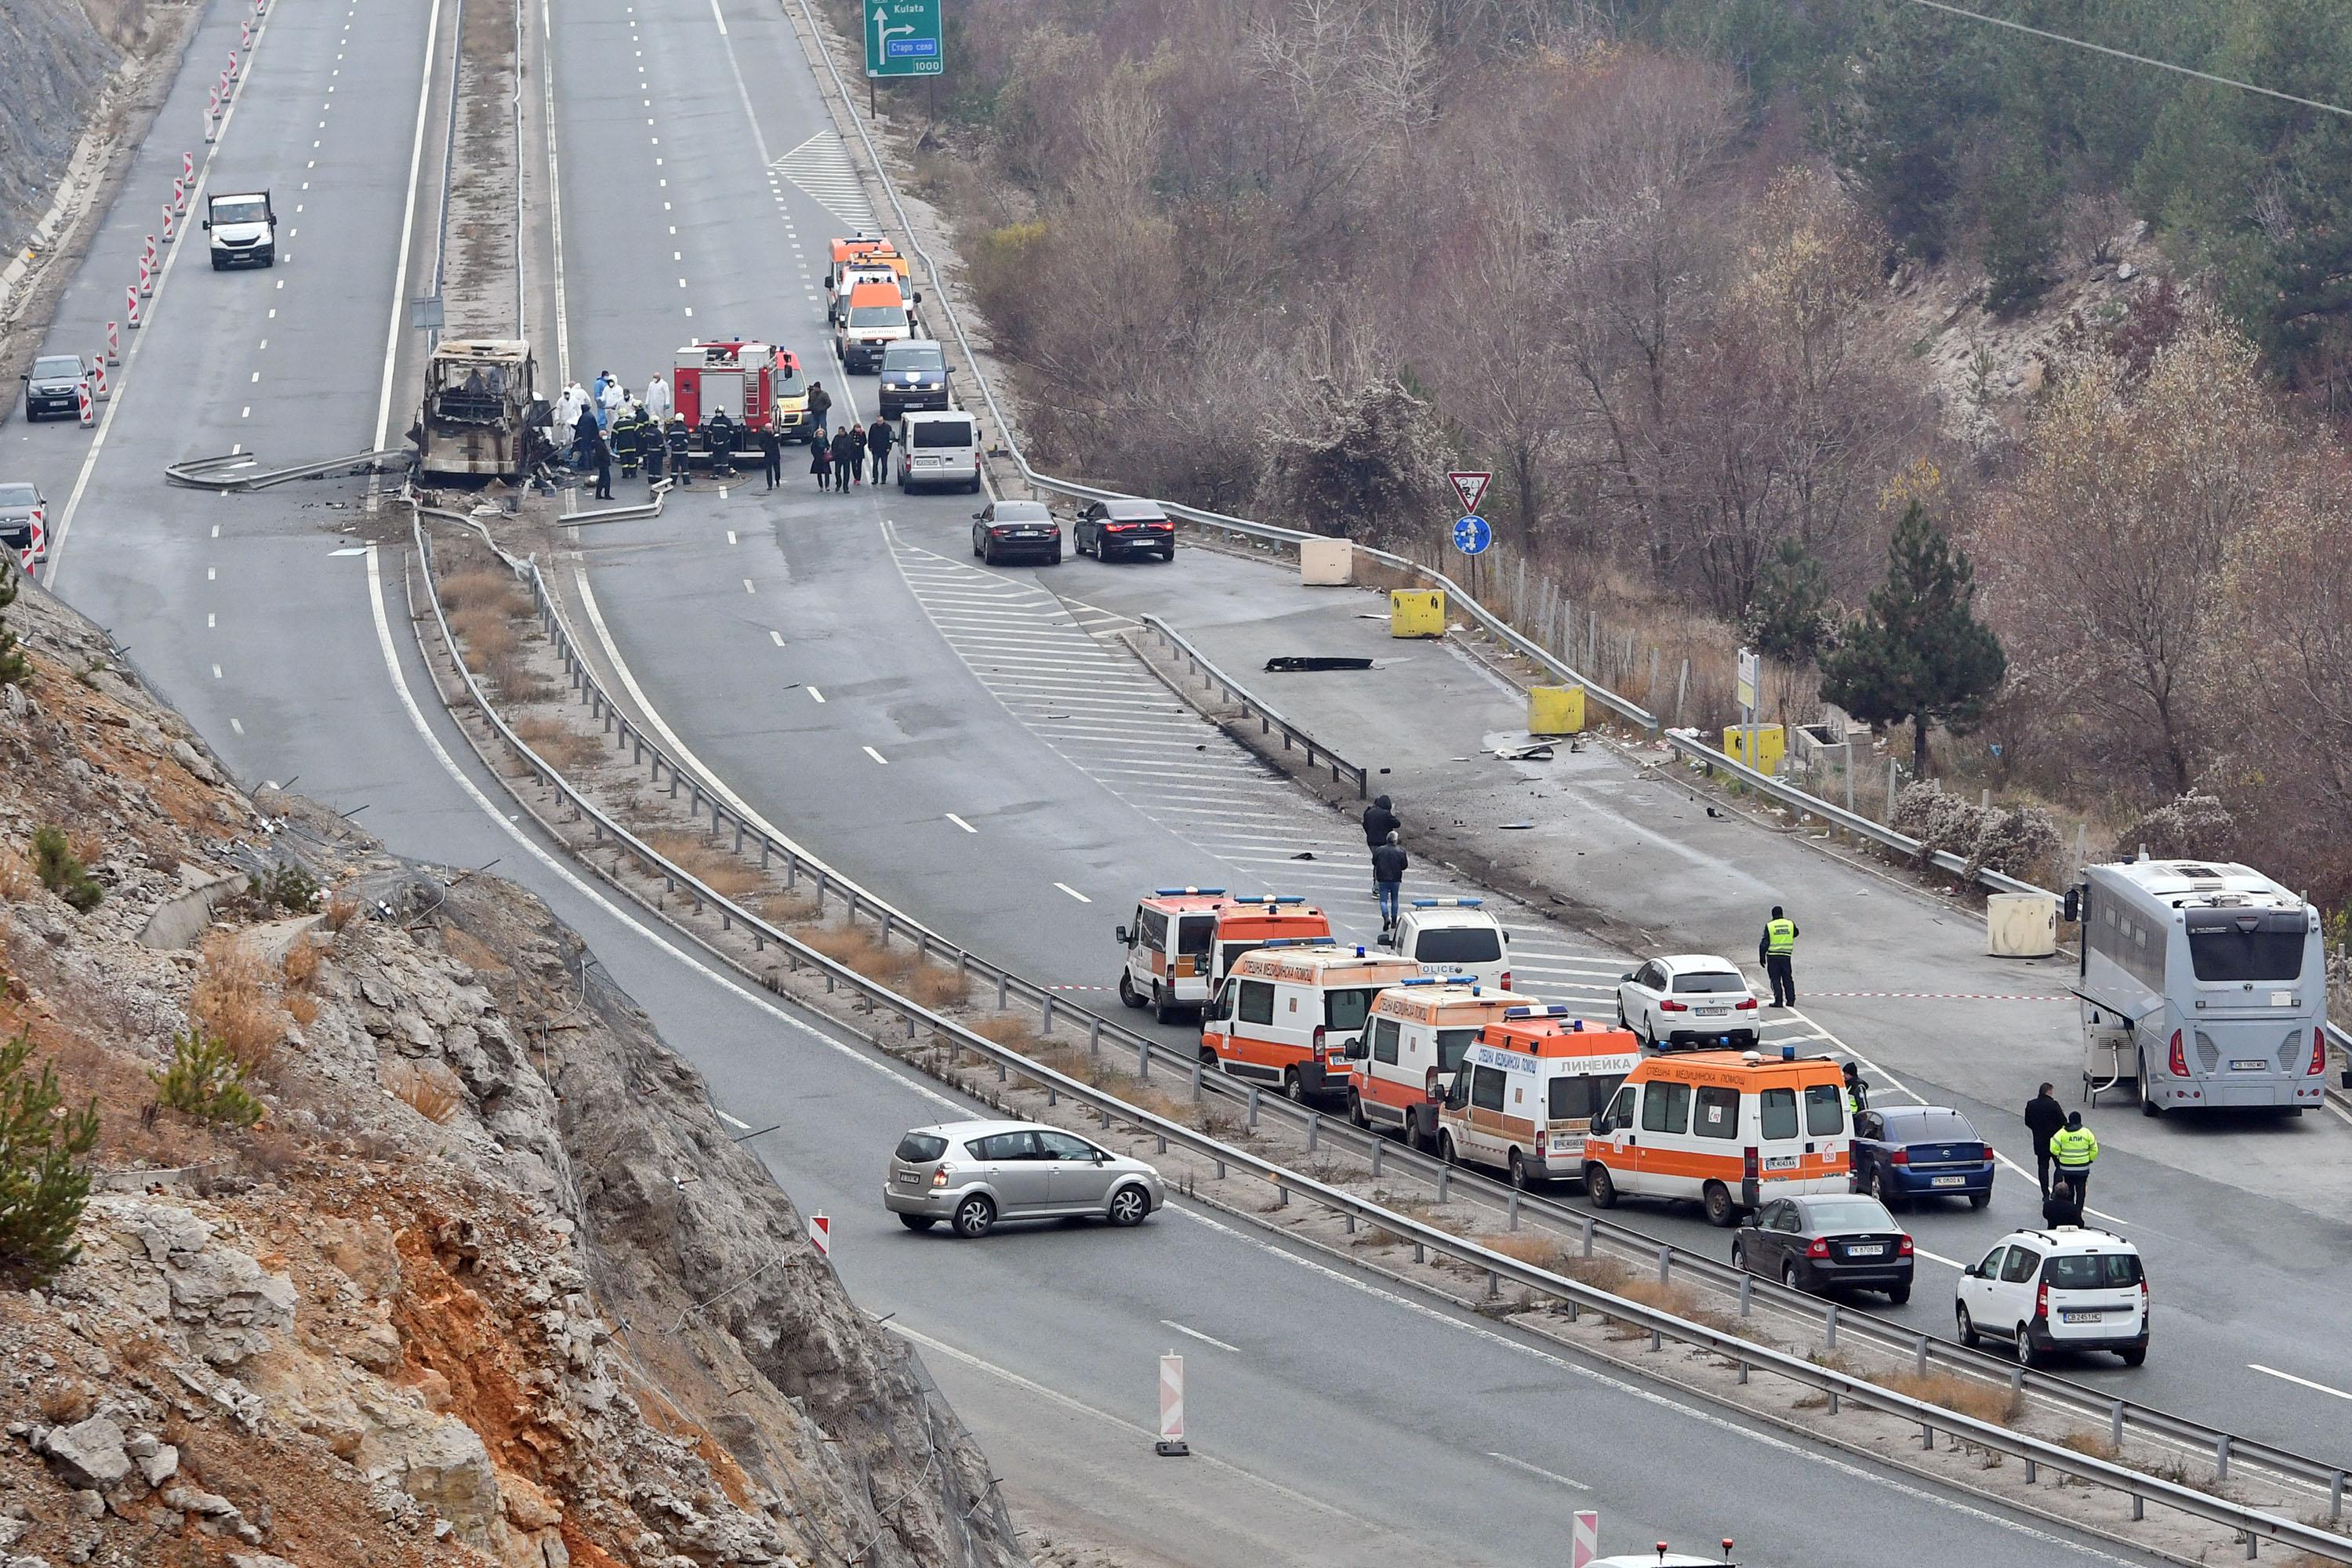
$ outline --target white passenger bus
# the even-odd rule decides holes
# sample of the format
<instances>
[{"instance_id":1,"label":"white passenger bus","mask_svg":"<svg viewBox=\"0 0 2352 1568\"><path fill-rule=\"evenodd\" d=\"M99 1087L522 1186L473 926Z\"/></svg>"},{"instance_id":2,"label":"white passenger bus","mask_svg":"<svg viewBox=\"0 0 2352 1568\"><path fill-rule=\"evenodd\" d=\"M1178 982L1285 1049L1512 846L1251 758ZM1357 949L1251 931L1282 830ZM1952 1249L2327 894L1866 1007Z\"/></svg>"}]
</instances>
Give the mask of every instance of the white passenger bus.
<instances>
[{"instance_id":1,"label":"white passenger bus","mask_svg":"<svg viewBox=\"0 0 2352 1568\"><path fill-rule=\"evenodd\" d=\"M2321 928L2315 910L2284 888L2242 864L2146 860L2087 867L2069 902L2082 923L2079 996L2084 1030L2086 1093L2112 1083L2133 1083L2147 1116L2176 1109L2266 1107L2300 1109L2324 1101L2326 991Z\"/></svg>"}]
</instances>

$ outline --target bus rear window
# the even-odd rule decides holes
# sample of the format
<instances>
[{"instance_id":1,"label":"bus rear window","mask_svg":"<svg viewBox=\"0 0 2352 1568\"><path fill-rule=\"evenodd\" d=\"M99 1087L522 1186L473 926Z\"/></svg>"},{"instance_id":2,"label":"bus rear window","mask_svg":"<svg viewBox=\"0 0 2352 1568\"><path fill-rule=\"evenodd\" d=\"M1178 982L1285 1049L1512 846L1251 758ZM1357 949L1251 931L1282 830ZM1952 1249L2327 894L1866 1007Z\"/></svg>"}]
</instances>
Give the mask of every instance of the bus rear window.
<instances>
[{"instance_id":1,"label":"bus rear window","mask_svg":"<svg viewBox=\"0 0 2352 1568\"><path fill-rule=\"evenodd\" d=\"M960 420L930 420L917 422L911 426L913 438L912 445L915 449L954 448L972 446L971 426L968 421Z\"/></svg>"},{"instance_id":2,"label":"bus rear window","mask_svg":"<svg viewBox=\"0 0 2352 1568\"><path fill-rule=\"evenodd\" d=\"M1215 922L1213 916L1181 916L1178 924L1178 952L1205 956L1210 952L1213 945Z\"/></svg>"},{"instance_id":3,"label":"bus rear window","mask_svg":"<svg viewBox=\"0 0 2352 1568\"><path fill-rule=\"evenodd\" d=\"M2301 931L2261 931L2246 932L2228 928L2189 931L2189 943L2195 977L2201 982L2292 982L2300 978L2306 939Z\"/></svg>"},{"instance_id":4,"label":"bus rear window","mask_svg":"<svg viewBox=\"0 0 2352 1568\"><path fill-rule=\"evenodd\" d=\"M1838 1084L1814 1084L1807 1087L1805 1092L1806 1130L1809 1137L1833 1136L1843 1130L1845 1110L1843 1090Z\"/></svg>"}]
</instances>

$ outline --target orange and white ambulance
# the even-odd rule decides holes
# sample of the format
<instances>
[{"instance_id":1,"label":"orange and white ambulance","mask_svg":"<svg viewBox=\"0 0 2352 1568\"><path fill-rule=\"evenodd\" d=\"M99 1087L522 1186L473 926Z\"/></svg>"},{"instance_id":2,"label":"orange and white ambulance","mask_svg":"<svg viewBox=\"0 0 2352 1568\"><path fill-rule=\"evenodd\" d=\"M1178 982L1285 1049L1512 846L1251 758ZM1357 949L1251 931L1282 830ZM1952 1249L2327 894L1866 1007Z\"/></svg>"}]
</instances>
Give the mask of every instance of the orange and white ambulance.
<instances>
[{"instance_id":1,"label":"orange and white ambulance","mask_svg":"<svg viewBox=\"0 0 2352 1568\"><path fill-rule=\"evenodd\" d=\"M1202 1059L1213 1060L1229 1076L1276 1086L1295 1101L1345 1094L1349 1084L1348 1047L1364 1030L1380 990L1422 973L1415 962L1337 943L1326 937L1305 942L1276 941L1245 952L1233 964L1203 1017Z\"/></svg>"},{"instance_id":2,"label":"orange and white ambulance","mask_svg":"<svg viewBox=\"0 0 2352 1568\"><path fill-rule=\"evenodd\" d=\"M1622 1193L1699 1202L1711 1223L1727 1227L1770 1198L1850 1191L1852 1127L1840 1063L1828 1057L1797 1057L1791 1046L1776 1058L1759 1052L1705 1051L1648 1057L1638 1064L1585 1137L1584 1161L1587 1192L1597 1206L1609 1208Z\"/></svg>"},{"instance_id":3,"label":"orange and white ambulance","mask_svg":"<svg viewBox=\"0 0 2352 1568\"><path fill-rule=\"evenodd\" d=\"M1588 1028L1565 1005L1511 1005L1470 1045L1440 1111L1439 1155L1449 1163L1475 1163L1506 1170L1515 1186L1580 1177L1582 1173L1588 1128L1642 1059L1639 1041L1629 1030Z\"/></svg>"},{"instance_id":4,"label":"orange and white ambulance","mask_svg":"<svg viewBox=\"0 0 2352 1568\"><path fill-rule=\"evenodd\" d=\"M1235 958L1265 942L1330 937L1328 916L1299 897L1265 895L1234 898L1221 888L1186 886L1158 889L1139 901L1130 922L1115 929L1125 957L1117 992L1129 1007L1151 1006L1161 1024L1204 1007Z\"/></svg>"},{"instance_id":5,"label":"orange and white ambulance","mask_svg":"<svg viewBox=\"0 0 2352 1568\"><path fill-rule=\"evenodd\" d=\"M1349 1113L1357 1125L1399 1131L1416 1149L1435 1147L1439 1109L1465 1056L1484 1027L1503 1018L1508 1009L1528 1007L1536 999L1446 975L1425 973L1386 987L1376 996L1369 1026L1349 1052Z\"/></svg>"}]
</instances>

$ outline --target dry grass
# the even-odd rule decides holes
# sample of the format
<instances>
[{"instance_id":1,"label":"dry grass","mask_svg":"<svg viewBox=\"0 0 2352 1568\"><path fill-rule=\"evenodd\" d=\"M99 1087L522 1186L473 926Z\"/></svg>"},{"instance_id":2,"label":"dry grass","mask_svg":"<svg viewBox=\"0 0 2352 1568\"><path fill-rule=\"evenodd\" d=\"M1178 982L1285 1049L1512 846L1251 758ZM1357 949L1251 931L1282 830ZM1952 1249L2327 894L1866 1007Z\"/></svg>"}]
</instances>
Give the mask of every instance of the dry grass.
<instances>
[{"instance_id":1,"label":"dry grass","mask_svg":"<svg viewBox=\"0 0 2352 1568\"><path fill-rule=\"evenodd\" d=\"M519 737L543 759L565 773L573 773L595 763L604 753L600 741L551 717L528 717L514 721L512 726Z\"/></svg>"},{"instance_id":2,"label":"dry grass","mask_svg":"<svg viewBox=\"0 0 2352 1568\"><path fill-rule=\"evenodd\" d=\"M315 979L321 959L320 949L308 939L297 940L286 952L281 966L284 983L289 988L300 989L308 988Z\"/></svg>"},{"instance_id":3,"label":"dry grass","mask_svg":"<svg viewBox=\"0 0 2352 1568\"><path fill-rule=\"evenodd\" d=\"M776 892L759 901L756 907L764 919L780 927L798 924L816 918L818 910L815 900L796 893Z\"/></svg>"},{"instance_id":4,"label":"dry grass","mask_svg":"<svg viewBox=\"0 0 2352 1568\"><path fill-rule=\"evenodd\" d=\"M510 573L503 570L482 569L464 572L443 577L440 586L442 606L455 617L458 613L478 609L489 609L507 618L530 613L530 603Z\"/></svg>"},{"instance_id":5,"label":"dry grass","mask_svg":"<svg viewBox=\"0 0 2352 1568\"><path fill-rule=\"evenodd\" d=\"M309 994L298 992L288 994L284 999L284 1005L298 1026L306 1029L316 1020L320 1010L319 1003Z\"/></svg>"},{"instance_id":6,"label":"dry grass","mask_svg":"<svg viewBox=\"0 0 2352 1568\"><path fill-rule=\"evenodd\" d=\"M107 856L107 845L105 839L93 830L77 829L68 833L68 843L75 857L86 868L96 868Z\"/></svg>"},{"instance_id":7,"label":"dry grass","mask_svg":"<svg viewBox=\"0 0 2352 1568\"><path fill-rule=\"evenodd\" d=\"M800 939L811 948L868 978L896 988L905 983L919 961L913 952L887 947L875 936L851 924L821 927L800 933Z\"/></svg>"},{"instance_id":8,"label":"dry grass","mask_svg":"<svg viewBox=\"0 0 2352 1568\"><path fill-rule=\"evenodd\" d=\"M1480 1243L1491 1250L1527 1265L1552 1272L1561 1272L1569 1258L1559 1241L1553 1237L1533 1233L1521 1232L1479 1237Z\"/></svg>"},{"instance_id":9,"label":"dry grass","mask_svg":"<svg viewBox=\"0 0 2352 1568\"><path fill-rule=\"evenodd\" d=\"M901 992L911 999L933 1010L964 1003L970 993L969 976L944 966L933 963L919 963L908 976Z\"/></svg>"},{"instance_id":10,"label":"dry grass","mask_svg":"<svg viewBox=\"0 0 2352 1568\"><path fill-rule=\"evenodd\" d=\"M435 1125L445 1124L461 1102L461 1092L444 1071L431 1070L403 1062L394 1064L386 1070L387 1085L394 1096Z\"/></svg>"},{"instance_id":11,"label":"dry grass","mask_svg":"<svg viewBox=\"0 0 2352 1568\"><path fill-rule=\"evenodd\" d=\"M267 965L230 932L217 932L204 944L199 973L189 1001L190 1020L220 1040L249 1072L265 1068L285 1035L287 1014L278 996L274 978Z\"/></svg>"},{"instance_id":12,"label":"dry grass","mask_svg":"<svg viewBox=\"0 0 2352 1568\"><path fill-rule=\"evenodd\" d=\"M1994 1384L1948 1373L1932 1372L1926 1373L1898 1373L1873 1379L1890 1391L1990 1424L2008 1426L2017 1417L2021 1400L2006 1384Z\"/></svg>"},{"instance_id":13,"label":"dry grass","mask_svg":"<svg viewBox=\"0 0 2352 1568\"><path fill-rule=\"evenodd\" d=\"M359 914L359 904L354 900L338 895L329 898L324 911L324 923L330 931L339 933Z\"/></svg>"},{"instance_id":14,"label":"dry grass","mask_svg":"<svg viewBox=\"0 0 2352 1568\"><path fill-rule=\"evenodd\" d=\"M530 668L526 657L520 650L510 649L488 659L485 671L503 698L511 702L536 702L544 700L553 694L554 687Z\"/></svg>"},{"instance_id":15,"label":"dry grass","mask_svg":"<svg viewBox=\"0 0 2352 1568\"><path fill-rule=\"evenodd\" d=\"M700 835L689 831L673 830L648 834L646 840L654 848L719 896L737 901L764 886L761 873Z\"/></svg>"},{"instance_id":16,"label":"dry grass","mask_svg":"<svg viewBox=\"0 0 2352 1568\"><path fill-rule=\"evenodd\" d=\"M14 847L0 847L0 899L11 902L18 902L37 896L42 889L29 858Z\"/></svg>"},{"instance_id":17,"label":"dry grass","mask_svg":"<svg viewBox=\"0 0 2352 1568\"><path fill-rule=\"evenodd\" d=\"M2107 1433L2089 1428L2078 1428L2063 1434L2057 1439L2060 1445L2081 1454L2102 1460L2114 1461L2118 1456L2118 1450Z\"/></svg>"},{"instance_id":18,"label":"dry grass","mask_svg":"<svg viewBox=\"0 0 2352 1568\"><path fill-rule=\"evenodd\" d=\"M479 674L485 670L491 660L513 653L520 642L511 618L497 607L486 605L457 611L448 617L451 629L463 643L469 668Z\"/></svg>"}]
</instances>

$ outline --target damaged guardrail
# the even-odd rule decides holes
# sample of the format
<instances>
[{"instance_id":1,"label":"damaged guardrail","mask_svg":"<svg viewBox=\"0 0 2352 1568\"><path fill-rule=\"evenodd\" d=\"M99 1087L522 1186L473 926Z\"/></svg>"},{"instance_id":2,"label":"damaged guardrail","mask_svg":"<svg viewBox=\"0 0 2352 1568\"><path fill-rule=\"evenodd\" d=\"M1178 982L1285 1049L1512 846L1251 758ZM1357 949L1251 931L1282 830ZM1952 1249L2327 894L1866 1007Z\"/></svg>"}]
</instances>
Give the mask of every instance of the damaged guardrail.
<instances>
[{"instance_id":1,"label":"damaged guardrail","mask_svg":"<svg viewBox=\"0 0 2352 1568\"><path fill-rule=\"evenodd\" d=\"M405 446L394 448L373 449L269 469L261 468L258 453L235 453L185 459L165 467L167 481L183 486L227 493L257 490L298 479L319 478L344 469L350 476L404 471L413 457L413 449Z\"/></svg>"},{"instance_id":2,"label":"damaged guardrail","mask_svg":"<svg viewBox=\"0 0 2352 1568\"><path fill-rule=\"evenodd\" d=\"M1188 667L1246 709L1259 721L1262 736L1280 731L1286 752L1296 747L1303 750L1307 767L1327 769L1334 784L1352 784L1359 799L1368 798L1368 770L1339 756L1302 727L1286 719L1261 699L1226 675L1214 662L1155 615L1145 614L1140 623L1188 663Z\"/></svg>"}]
</instances>

